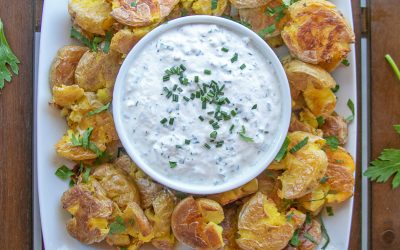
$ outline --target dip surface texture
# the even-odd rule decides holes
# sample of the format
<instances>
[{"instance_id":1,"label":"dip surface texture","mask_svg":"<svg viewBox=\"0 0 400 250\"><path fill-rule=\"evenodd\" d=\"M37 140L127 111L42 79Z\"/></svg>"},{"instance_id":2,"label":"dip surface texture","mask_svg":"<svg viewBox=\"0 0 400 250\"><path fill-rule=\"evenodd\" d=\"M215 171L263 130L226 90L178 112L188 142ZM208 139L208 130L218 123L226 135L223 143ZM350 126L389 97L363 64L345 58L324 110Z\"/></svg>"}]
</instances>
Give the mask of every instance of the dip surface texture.
<instances>
[{"instance_id":1,"label":"dip surface texture","mask_svg":"<svg viewBox=\"0 0 400 250\"><path fill-rule=\"evenodd\" d=\"M219 185L249 170L263 157L263 153L268 150L272 143L276 143L275 136L281 120L282 106L278 79L270 61L261 54L249 38L221 26L209 24L192 24L178 27L167 31L148 44L132 64L127 75L125 89L122 99L122 122L128 136L140 158L159 173L180 182L196 184Z\"/></svg>"}]
</instances>

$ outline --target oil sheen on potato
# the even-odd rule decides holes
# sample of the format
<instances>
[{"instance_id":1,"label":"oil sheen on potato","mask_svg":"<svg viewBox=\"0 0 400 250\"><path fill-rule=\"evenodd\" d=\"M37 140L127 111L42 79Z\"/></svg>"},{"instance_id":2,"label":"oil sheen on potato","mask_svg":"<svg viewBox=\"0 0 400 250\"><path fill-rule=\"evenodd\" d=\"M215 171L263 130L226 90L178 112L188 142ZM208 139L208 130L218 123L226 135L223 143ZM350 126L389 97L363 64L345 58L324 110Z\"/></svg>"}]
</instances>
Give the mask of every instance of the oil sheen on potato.
<instances>
[{"instance_id":1,"label":"oil sheen on potato","mask_svg":"<svg viewBox=\"0 0 400 250\"><path fill-rule=\"evenodd\" d=\"M125 93L122 99L124 128L143 161L165 176L184 183L219 185L252 168L274 141L275 135L280 122L282 107L278 80L270 61L261 54L249 38L220 26L208 24L190 24L169 30L150 42L132 64L126 79Z\"/></svg>"}]
</instances>

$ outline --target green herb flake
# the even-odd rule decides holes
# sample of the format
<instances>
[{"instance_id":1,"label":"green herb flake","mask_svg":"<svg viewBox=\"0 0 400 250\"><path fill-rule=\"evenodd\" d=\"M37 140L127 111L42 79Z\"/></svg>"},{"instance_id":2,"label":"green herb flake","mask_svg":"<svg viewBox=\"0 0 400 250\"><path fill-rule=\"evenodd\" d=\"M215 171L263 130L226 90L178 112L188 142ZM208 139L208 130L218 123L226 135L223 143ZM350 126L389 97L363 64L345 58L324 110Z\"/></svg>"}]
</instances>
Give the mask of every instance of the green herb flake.
<instances>
[{"instance_id":1,"label":"green herb flake","mask_svg":"<svg viewBox=\"0 0 400 250\"><path fill-rule=\"evenodd\" d=\"M323 176L320 180L319 183L322 184L326 183L328 179L328 177L327 176Z\"/></svg>"},{"instance_id":2,"label":"green herb flake","mask_svg":"<svg viewBox=\"0 0 400 250\"><path fill-rule=\"evenodd\" d=\"M348 59L344 59L344 61L343 59L341 63L345 66L347 67L350 66L350 61L349 63Z\"/></svg>"},{"instance_id":3,"label":"green herb flake","mask_svg":"<svg viewBox=\"0 0 400 250\"><path fill-rule=\"evenodd\" d=\"M78 138L76 136L73 132L70 136L70 140L73 146L82 146L82 141Z\"/></svg>"},{"instance_id":4,"label":"green herb flake","mask_svg":"<svg viewBox=\"0 0 400 250\"><path fill-rule=\"evenodd\" d=\"M314 244L317 245L319 244L314 238L312 235L307 232L306 232L303 234L304 238L305 238Z\"/></svg>"},{"instance_id":5,"label":"green herb flake","mask_svg":"<svg viewBox=\"0 0 400 250\"><path fill-rule=\"evenodd\" d=\"M246 68L246 64L242 64L240 67L241 71L242 70Z\"/></svg>"},{"instance_id":6,"label":"green herb flake","mask_svg":"<svg viewBox=\"0 0 400 250\"><path fill-rule=\"evenodd\" d=\"M102 112L108 110L108 109L110 105L110 103L107 104L95 110L89 112L88 115L89 116L91 116Z\"/></svg>"},{"instance_id":7,"label":"green herb flake","mask_svg":"<svg viewBox=\"0 0 400 250\"><path fill-rule=\"evenodd\" d=\"M124 232L126 229L125 223L123 219L122 218L118 216L111 224L110 222L109 229L110 227L109 232L110 235L114 234L118 234Z\"/></svg>"},{"instance_id":8,"label":"green herb flake","mask_svg":"<svg viewBox=\"0 0 400 250\"><path fill-rule=\"evenodd\" d=\"M133 0L135 1L131 2L130 6L132 7L136 7L137 5L137 0Z\"/></svg>"},{"instance_id":9,"label":"green herb flake","mask_svg":"<svg viewBox=\"0 0 400 250\"><path fill-rule=\"evenodd\" d=\"M329 206L327 206L326 209L328 216L333 216L334 215L333 208Z\"/></svg>"},{"instance_id":10,"label":"green herb flake","mask_svg":"<svg viewBox=\"0 0 400 250\"><path fill-rule=\"evenodd\" d=\"M299 229L297 229L294 233L290 241L290 245L295 246L293 247L297 247L299 244L300 243L299 238Z\"/></svg>"},{"instance_id":11,"label":"green herb flake","mask_svg":"<svg viewBox=\"0 0 400 250\"><path fill-rule=\"evenodd\" d=\"M169 119L169 125L173 125L174 123L174 118L173 117Z\"/></svg>"},{"instance_id":12,"label":"green herb flake","mask_svg":"<svg viewBox=\"0 0 400 250\"><path fill-rule=\"evenodd\" d=\"M211 0L211 10L216 10L218 6L218 0Z\"/></svg>"},{"instance_id":13,"label":"green herb flake","mask_svg":"<svg viewBox=\"0 0 400 250\"><path fill-rule=\"evenodd\" d=\"M232 133L235 126L235 125L232 124L229 130L230 132L231 133Z\"/></svg>"},{"instance_id":14,"label":"green herb flake","mask_svg":"<svg viewBox=\"0 0 400 250\"><path fill-rule=\"evenodd\" d=\"M199 81L199 76L195 76L194 79L195 83L198 83Z\"/></svg>"},{"instance_id":15,"label":"green herb flake","mask_svg":"<svg viewBox=\"0 0 400 250\"><path fill-rule=\"evenodd\" d=\"M163 82L169 81L170 79L170 75L164 75L163 78Z\"/></svg>"},{"instance_id":16,"label":"green herb flake","mask_svg":"<svg viewBox=\"0 0 400 250\"><path fill-rule=\"evenodd\" d=\"M110 47L112 36L112 32L110 31L109 30L106 34L104 42L103 51L104 53L108 53L110 49Z\"/></svg>"},{"instance_id":17,"label":"green herb flake","mask_svg":"<svg viewBox=\"0 0 400 250\"><path fill-rule=\"evenodd\" d=\"M233 57L229 60L231 60L231 63L233 63L237 61L238 59L238 53L234 53Z\"/></svg>"},{"instance_id":18,"label":"green herb flake","mask_svg":"<svg viewBox=\"0 0 400 250\"><path fill-rule=\"evenodd\" d=\"M329 136L324 138L328 146L333 150L337 150L340 144L340 143L337 137L335 136Z\"/></svg>"},{"instance_id":19,"label":"green herb flake","mask_svg":"<svg viewBox=\"0 0 400 250\"><path fill-rule=\"evenodd\" d=\"M333 88L331 88L332 92L334 93L338 92L339 88L340 90L340 85L337 85Z\"/></svg>"},{"instance_id":20,"label":"green herb flake","mask_svg":"<svg viewBox=\"0 0 400 250\"><path fill-rule=\"evenodd\" d=\"M186 138L184 143L187 145L189 145L191 142L191 140L187 139Z\"/></svg>"},{"instance_id":21,"label":"green herb flake","mask_svg":"<svg viewBox=\"0 0 400 250\"><path fill-rule=\"evenodd\" d=\"M240 132L238 132L239 135L242 140L246 142L254 142L253 138L246 136L246 130L244 126L242 126L242 128Z\"/></svg>"},{"instance_id":22,"label":"green herb flake","mask_svg":"<svg viewBox=\"0 0 400 250\"><path fill-rule=\"evenodd\" d=\"M210 136L211 139L216 139L217 137L217 133L218 135L217 131L212 131L214 132L211 132L209 136Z\"/></svg>"},{"instance_id":23,"label":"green herb flake","mask_svg":"<svg viewBox=\"0 0 400 250\"><path fill-rule=\"evenodd\" d=\"M272 34L276 29L276 25L274 24L272 24L268 26L260 31L259 31L258 35L263 38L268 34Z\"/></svg>"},{"instance_id":24,"label":"green herb flake","mask_svg":"<svg viewBox=\"0 0 400 250\"><path fill-rule=\"evenodd\" d=\"M204 121L204 118L201 116L198 117L200 121Z\"/></svg>"},{"instance_id":25,"label":"green herb flake","mask_svg":"<svg viewBox=\"0 0 400 250\"><path fill-rule=\"evenodd\" d=\"M253 105L251 109L253 109L251 110L257 109L257 104L256 104L254 105Z\"/></svg>"},{"instance_id":26,"label":"green herb flake","mask_svg":"<svg viewBox=\"0 0 400 250\"><path fill-rule=\"evenodd\" d=\"M169 161L170 168L172 169L176 167L177 166L177 162L171 161Z\"/></svg>"},{"instance_id":27,"label":"green herb flake","mask_svg":"<svg viewBox=\"0 0 400 250\"><path fill-rule=\"evenodd\" d=\"M398 67L392 57L388 54L387 55L386 53L385 58L391 67L398 79L399 81L400 79L400 71Z\"/></svg>"},{"instance_id":28,"label":"green herb flake","mask_svg":"<svg viewBox=\"0 0 400 250\"><path fill-rule=\"evenodd\" d=\"M67 166L63 165L57 169L55 173L55 175L59 177L59 178L63 180L67 180L70 177L74 175L74 174Z\"/></svg>"},{"instance_id":29,"label":"green herb flake","mask_svg":"<svg viewBox=\"0 0 400 250\"><path fill-rule=\"evenodd\" d=\"M18 65L20 62L19 60L13 52L10 47L5 36L4 30L4 26L2 21L0 18L0 90L4 88L5 84L5 82L10 82L12 78L12 74L17 75L19 74L19 69ZM13 73L11 73L9 69L10 67L12 72Z\"/></svg>"},{"instance_id":30,"label":"green herb flake","mask_svg":"<svg viewBox=\"0 0 400 250\"><path fill-rule=\"evenodd\" d=\"M205 144L202 145L207 149L210 149L211 148L210 145L209 146L206 142Z\"/></svg>"},{"instance_id":31,"label":"green herb flake","mask_svg":"<svg viewBox=\"0 0 400 250\"><path fill-rule=\"evenodd\" d=\"M161 124L165 124L168 120L167 118L163 118L160 122Z\"/></svg>"},{"instance_id":32,"label":"green herb flake","mask_svg":"<svg viewBox=\"0 0 400 250\"><path fill-rule=\"evenodd\" d=\"M78 40L88 47L92 50L93 50L93 46L91 41L85 36L79 32L76 28L72 26L70 33L70 37Z\"/></svg>"},{"instance_id":33,"label":"green herb flake","mask_svg":"<svg viewBox=\"0 0 400 250\"><path fill-rule=\"evenodd\" d=\"M178 102L179 100L179 96L176 94L172 94L172 101L174 102Z\"/></svg>"},{"instance_id":34,"label":"green herb flake","mask_svg":"<svg viewBox=\"0 0 400 250\"><path fill-rule=\"evenodd\" d=\"M345 119L347 120L345 121L349 122L353 121L355 117L355 109L353 101L350 99L348 99L347 104L347 105L350 110L352 114L353 115L351 115Z\"/></svg>"},{"instance_id":35,"label":"green herb flake","mask_svg":"<svg viewBox=\"0 0 400 250\"><path fill-rule=\"evenodd\" d=\"M224 143L224 141L218 141L216 144L216 148L222 147Z\"/></svg>"},{"instance_id":36,"label":"green herb flake","mask_svg":"<svg viewBox=\"0 0 400 250\"><path fill-rule=\"evenodd\" d=\"M293 154L294 153L301 149L303 147L308 143L309 137L305 137L304 139L290 149L289 152Z\"/></svg>"},{"instance_id":37,"label":"green herb flake","mask_svg":"<svg viewBox=\"0 0 400 250\"><path fill-rule=\"evenodd\" d=\"M275 156L275 161L279 162L284 158L285 158L286 155L288 150L288 147L290 143L290 139L287 137L286 137L276 157Z\"/></svg>"},{"instance_id":38,"label":"green herb flake","mask_svg":"<svg viewBox=\"0 0 400 250\"><path fill-rule=\"evenodd\" d=\"M323 238L325 239L325 243L324 244L321 248L323 250L325 250L329 244L330 243L330 239L329 235L327 231L324 223L322 217L320 217L321 230Z\"/></svg>"},{"instance_id":39,"label":"green herb flake","mask_svg":"<svg viewBox=\"0 0 400 250\"><path fill-rule=\"evenodd\" d=\"M307 224L311 224L312 220L311 214L308 212L307 211L306 216L305 223Z\"/></svg>"},{"instance_id":40,"label":"green herb flake","mask_svg":"<svg viewBox=\"0 0 400 250\"><path fill-rule=\"evenodd\" d=\"M286 218L288 222L290 222L294 214L293 210L292 212L287 215Z\"/></svg>"},{"instance_id":41,"label":"green herb flake","mask_svg":"<svg viewBox=\"0 0 400 250\"><path fill-rule=\"evenodd\" d=\"M93 130L93 127L90 127L86 130L85 130L82 136L82 145L86 150L89 146L90 136Z\"/></svg>"},{"instance_id":42,"label":"green herb flake","mask_svg":"<svg viewBox=\"0 0 400 250\"><path fill-rule=\"evenodd\" d=\"M325 120L323 116L320 116L316 117L316 118L318 125L318 127L321 127L325 122Z\"/></svg>"},{"instance_id":43,"label":"green herb flake","mask_svg":"<svg viewBox=\"0 0 400 250\"><path fill-rule=\"evenodd\" d=\"M91 151L95 153L97 157L101 157L103 156L103 152L99 149L95 143L91 142L89 142L89 146L88 147Z\"/></svg>"},{"instance_id":44,"label":"green herb flake","mask_svg":"<svg viewBox=\"0 0 400 250\"><path fill-rule=\"evenodd\" d=\"M89 179L91 168L87 167L86 167L84 172L82 176L82 179L83 183L87 183Z\"/></svg>"},{"instance_id":45,"label":"green herb flake","mask_svg":"<svg viewBox=\"0 0 400 250\"><path fill-rule=\"evenodd\" d=\"M205 76L206 75L211 75L212 72L210 71L212 70L206 69L204 71Z\"/></svg>"},{"instance_id":46,"label":"green herb flake","mask_svg":"<svg viewBox=\"0 0 400 250\"><path fill-rule=\"evenodd\" d=\"M229 52L229 49L224 47L220 49L222 50L220 51L226 52L224 53Z\"/></svg>"}]
</instances>

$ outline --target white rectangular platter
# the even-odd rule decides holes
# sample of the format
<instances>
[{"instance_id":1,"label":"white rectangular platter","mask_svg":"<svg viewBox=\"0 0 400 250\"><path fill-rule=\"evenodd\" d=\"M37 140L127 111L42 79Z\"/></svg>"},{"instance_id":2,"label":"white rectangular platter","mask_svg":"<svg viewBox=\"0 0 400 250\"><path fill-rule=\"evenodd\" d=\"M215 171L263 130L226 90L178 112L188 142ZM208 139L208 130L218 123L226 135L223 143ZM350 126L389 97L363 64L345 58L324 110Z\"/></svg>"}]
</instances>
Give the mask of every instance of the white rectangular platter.
<instances>
[{"instance_id":1,"label":"white rectangular platter","mask_svg":"<svg viewBox=\"0 0 400 250\"><path fill-rule=\"evenodd\" d=\"M48 81L50 65L58 49L73 42L69 37L71 23L67 8L68 0L45 0L42 21L37 93L36 100L36 132L37 139L36 152L40 209L43 237L46 250L61 249L72 249L76 250L91 249L109 249L109 247L102 245L85 246L70 236L64 226L70 215L61 208L60 201L62 194L68 187L68 182L63 181L53 174L60 164L72 165L55 154L54 146L66 130L65 120L59 115L59 111L55 109L48 104L51 99L51 94ZM350 200L334 208L335 215L330 217L324 215L324 219L330 238L330 243L327 249L347 249L350 235L353 199ZM357 89L355 55L354 46L352 46L352 52L348 55L349 67L340 66L333 74L341 89L337 92L338 100L336 111L346 117L350 112L346 104L349 98L357 105ZM357 118L349 127L349 140L346 147L355 158L357 139ZM352 22L351 0L332 0L350 23ZM283 48L276 52L281 56L287 53ZM188 249L178 245L178 249Z\"/></svg>"}]
</instances>

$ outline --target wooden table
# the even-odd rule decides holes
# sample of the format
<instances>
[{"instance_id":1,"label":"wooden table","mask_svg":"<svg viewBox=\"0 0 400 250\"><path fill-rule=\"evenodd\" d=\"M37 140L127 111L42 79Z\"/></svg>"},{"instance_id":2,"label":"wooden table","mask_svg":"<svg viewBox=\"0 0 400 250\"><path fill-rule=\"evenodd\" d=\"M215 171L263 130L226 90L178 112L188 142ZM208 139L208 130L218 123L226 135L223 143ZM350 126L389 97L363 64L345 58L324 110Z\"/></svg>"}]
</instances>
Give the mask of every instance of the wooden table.
<instances>
[{"instance_id":1,"label":"wooden table","mask_svg":"<svg viewBox=\"0 0 400 250\"><path fill-rule=\"evenodd\" d=\"M0 249L32 249L32 150L33 114L33 65L34 31L40 31L40 20L43 0L26 0L12 1L0 0L0 16L5 24L6 34L13 50L21 61L19 75L0 92L0 216L1 220L0 233ZM360 39L362 35L366 36L370 39L371 107L371 158L376 158L383 149L389 146L394 147L400 147L400 138L392 128L392 124L400 124L400 84L383 58L385 54L390 53L400 64L400 21L399 17L400 5L394 0L370 0L368 10L362 10L358 1L353 1L354 23L357 40L357 59L360 63ZM374 184L371 189L370 198L371 209L370 220L370 246L374 249L399 249L400 237L400 189L392 190L389 183L385 184ZM350 249L361 249L361 244L361 169L361 164L358 160L355 200ZM361 141L359 141L359 151L356 159L361 158ZM358 67L358 79L360 79L360 67ZM369 20L365 22L363 16L367 16ZM362 86L359 80L358 87Z\"/></svg>"}]
</instances>

